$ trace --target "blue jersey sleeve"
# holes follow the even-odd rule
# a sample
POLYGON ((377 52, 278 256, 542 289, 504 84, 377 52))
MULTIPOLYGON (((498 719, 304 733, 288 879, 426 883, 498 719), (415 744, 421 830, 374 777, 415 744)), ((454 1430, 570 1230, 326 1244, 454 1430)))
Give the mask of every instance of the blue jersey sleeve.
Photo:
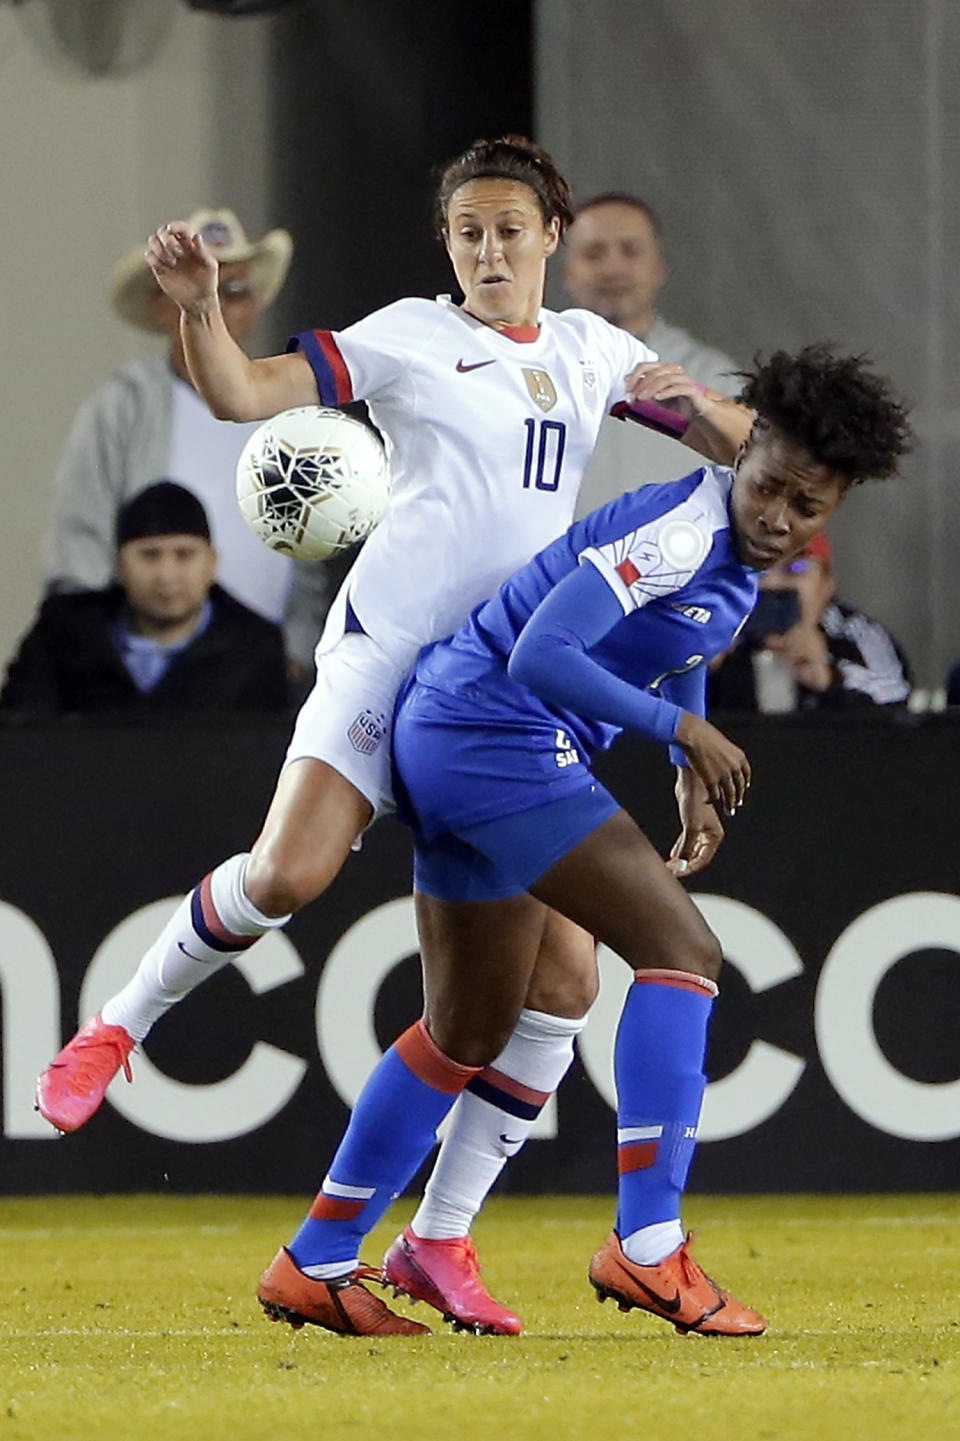
POLYGON ((680 707, 629 684, 602 667, 587 653, 624 617, 623 601, 594 566, 580 566, 549 592, 530 617, 516 641, 507 667, 511 678, 530 688, 544 702, 583 716, 643 733, 668 744, 673 738, 681 713, 680 707))
MULTIPOLYGON (((668 677, 660 686, 661 695, 680 708, 702 717, 706 716, 706 685, 707 665, 702 661, 690 670, 677 673, 668 677)), ((678 745, 670 745, 670 759, 676 765, 684 766, 688 764, 685 753, 678 745)))

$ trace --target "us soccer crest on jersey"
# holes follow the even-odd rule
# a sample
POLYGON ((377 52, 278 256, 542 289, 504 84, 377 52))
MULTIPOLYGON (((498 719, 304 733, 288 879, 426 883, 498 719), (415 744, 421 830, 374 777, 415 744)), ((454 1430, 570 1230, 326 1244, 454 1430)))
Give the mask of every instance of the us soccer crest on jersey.
POLYGON ((591 359, 580 359, 582 390, 584 402, 588 410, 592 412, 596 411, 599 405, 598 378, 598 368, 596 362, 591 359))
POLYGON ((538 325, 499 331, 475 319, 444 296, 435 301, 401 300, 341 332, 310 332, 297 338, 315 373, 322 401, 328 404, 363 398, 389 447, 393 481, 391 506, 358 558, 348 582, 351 607, 361 626, 400 664, 409 665, 420 646, 449 634, 514 571, 566 530, 572 519, 579 487, 605 411, 622 398, 625 375, 640 361, 656 357, 636 339, 586 311, 540 312, 538 325))
POLYGON ((546 412, 554 408, 557 402, 557 391, 549 374, 545 370, 523 367, 522 371, 531 397, 541 411, 546 412))

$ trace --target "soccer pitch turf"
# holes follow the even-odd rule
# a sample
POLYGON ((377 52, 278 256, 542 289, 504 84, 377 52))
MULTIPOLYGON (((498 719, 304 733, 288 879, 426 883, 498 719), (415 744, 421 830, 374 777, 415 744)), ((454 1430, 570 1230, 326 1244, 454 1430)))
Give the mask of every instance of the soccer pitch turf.
MULTIPOLYGON (((159 1441, 261 1441, 281 1437, 349 1438, 353 1441, 486 1441, 638 1435, 675 1441, 792 1441, 796 1438, 960 1438, 960 1197, 926 1196, 688 1198, 685 1221, 699 1231, 694 1253, 711 1275, 768 1316, 767 1335, 748 1339, 682 1337, 661 1320, 597 1303, 585 1275, 590 1255, 610 1227, 612 1202, 604 1198, 508 1198, 490 1202, 475 1231, 490 1289, 525 1318, 520 1338, 453 1335, 439 1319, 433 1338, 337 1338, 310 1326, 299 1333, 265 1320, 252 1294, 258 1272, 297 1225, 302 1209, 296 1198, 76 1197, 6 1198, 0 1232, 4 1302, 0 1319, 0 1436, 6 1441, 159 1441)), ((404 1200, 374 1234, 365 1256, 376 1261, 413 1208, 404 1200)), ((436 1314, 420 1305, 411 1314, 432 1324, 436 1314)))

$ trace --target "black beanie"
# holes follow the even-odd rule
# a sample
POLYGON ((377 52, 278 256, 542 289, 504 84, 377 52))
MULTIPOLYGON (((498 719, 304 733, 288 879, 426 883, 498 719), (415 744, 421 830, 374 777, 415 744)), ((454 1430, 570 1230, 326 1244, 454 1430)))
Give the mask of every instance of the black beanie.
POLYGON ((203 504, 191 491, 172 481, 164 480, 151 485, 126 502, 118 512, 116 523, 116 544, 118 549, 130 541, 152 536, 175 535, 196 535, 210 541, 210 527, 203 504))

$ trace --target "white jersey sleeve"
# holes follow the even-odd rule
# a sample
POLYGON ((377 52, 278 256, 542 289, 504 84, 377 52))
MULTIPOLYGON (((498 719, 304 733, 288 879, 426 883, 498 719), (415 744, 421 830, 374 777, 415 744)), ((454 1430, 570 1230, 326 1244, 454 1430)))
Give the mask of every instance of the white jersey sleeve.
POLYGON ((417 299, 403 299, 363 318, 342 331, 314 330, 298 334, 290 344, 301 349, 313 368, 322 405, 339 406, 359 399, 375 399, 389 390, 402 386, 411 366, 432 341, 441 323, 435 304, 417 299))
POLYGON ((604 387, 600 393, 602 413, 607 413, 626 399, 625 379, 638 364, 658 361, 658 354, 631 333, 586 310, 569 310, 562 313, 564 320, 577 324, 582 332, 587 356, 595 355, 601 363, 597 366, 604 387))
POLYGON ((618 368, 605 408, 608 413, 627 398, 625 384, 626 376, 638 365, 645 362, 652 363, 659 359, 659 355, 630 333, 618 327, 607 325, 607 329, 612 333, 613 344, 620 352, 618 368))

